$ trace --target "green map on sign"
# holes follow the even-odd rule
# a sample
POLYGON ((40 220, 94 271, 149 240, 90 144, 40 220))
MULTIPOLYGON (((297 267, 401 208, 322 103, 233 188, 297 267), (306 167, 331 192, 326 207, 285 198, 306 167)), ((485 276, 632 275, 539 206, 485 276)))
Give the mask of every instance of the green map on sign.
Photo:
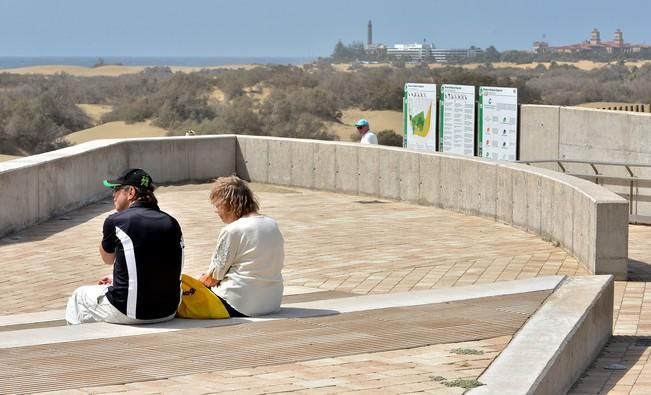
POLYGON ((426 116, 424 110, 414 115, 410 115, 409 118, 411 123, 413 134, 422 137, 426 137, 429 132, 431 120, 431 109, 432 105, 430 103, 426 116))

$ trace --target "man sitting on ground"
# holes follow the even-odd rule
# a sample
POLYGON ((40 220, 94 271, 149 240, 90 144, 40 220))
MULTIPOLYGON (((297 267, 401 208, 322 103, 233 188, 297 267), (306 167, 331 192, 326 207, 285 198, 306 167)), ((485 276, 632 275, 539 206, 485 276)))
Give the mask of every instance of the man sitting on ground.
POLYGON ((104 186, 112 189, 114 206, 117 212, 106 218, 103 228, 103 237, 99 249, 100 255, 105 264, 113 265, 113 275, 100 279, 97 285, 83 286, 75 290, 67 304, 66 319, 69 324, 77 324, 100 321, 122 324, 133 324, 161 322, 174 318, 181 296, 180 280, 183 261, 183 242, 181 228, 174 218, 160 210, 153 192, 155 188, 149 174, 140 169, 130 169, 117 179, 103 181, 104 186))

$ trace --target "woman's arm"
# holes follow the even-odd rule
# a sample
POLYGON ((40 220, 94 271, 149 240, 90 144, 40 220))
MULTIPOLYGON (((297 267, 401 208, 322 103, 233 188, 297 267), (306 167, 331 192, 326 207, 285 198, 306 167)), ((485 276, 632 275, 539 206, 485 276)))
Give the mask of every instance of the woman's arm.
POLYGON ((239 240, 237 237, 233 237, 227 230, 222 230, 219 236, 217 245, 211 259, 207 272, 199 278, 205 285, 211 287, 216 285, 224 278, 234 261, 238 247, 239 240), (206 281, 201 280, 205 275, 206 281), (212 284, 214 281, 214 285, 208 285, 207 283, 212 284))
POLYGON ((213 278, 207 274, 203 274, 199 277, 199 281, 203 283, 206 286, 210 288, 211 287, 217 286, 222 281, 213 278))

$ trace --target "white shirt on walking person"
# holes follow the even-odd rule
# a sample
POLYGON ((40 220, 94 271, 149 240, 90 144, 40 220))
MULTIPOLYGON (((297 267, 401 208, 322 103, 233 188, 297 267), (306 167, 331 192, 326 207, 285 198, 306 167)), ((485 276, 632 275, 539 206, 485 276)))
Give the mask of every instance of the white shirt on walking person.
POLYGON ((378 144, 377 136, 372 132, 370 130, 363 134, 360 142, 363 144, 378 144))
POLYGON ((377 137, 374 133, 370 131, 370 126, 368 120, 364 119, 360 119, 355 125, 359 134, 361 135, 361 139, 360 144, 373 144, 377 145, 378 143, 377 137))

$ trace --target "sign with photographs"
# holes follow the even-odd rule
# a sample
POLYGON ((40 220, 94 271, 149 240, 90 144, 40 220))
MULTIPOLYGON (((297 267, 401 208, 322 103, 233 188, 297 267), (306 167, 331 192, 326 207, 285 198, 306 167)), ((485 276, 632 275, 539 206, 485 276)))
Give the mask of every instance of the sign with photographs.
POLYGON ((478 127, 479 131, 478 136, 480 142, 478 156, 498 160, 513 161, 517 160, 517 128, 518 122, 517 99, 517 88, 485 87, 479 87, 479 120, 478 127))

